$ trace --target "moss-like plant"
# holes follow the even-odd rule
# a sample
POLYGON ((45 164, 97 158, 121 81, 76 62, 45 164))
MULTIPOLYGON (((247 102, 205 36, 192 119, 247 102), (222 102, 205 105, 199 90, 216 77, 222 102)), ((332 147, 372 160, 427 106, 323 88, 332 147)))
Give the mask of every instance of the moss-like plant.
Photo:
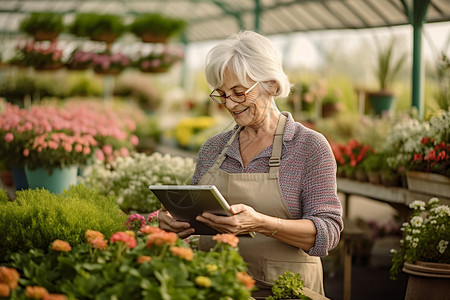
POLYGON ((125 32, 126 28, 121 17, 116 15, 101 14, 91 13, 81 13, 76 16, 75 19, 69 28, 69 32, 77 36, 95 38, 103 34, 110 34, 118 37, 125 32))
POLYGON ((184 20, 168 17, 160 14, 150 13, 138 16, 130 25, 129 30, 135 34, 135 35, 140 36, 144 33, 149 32, 157 36, 171 36, 183 30, 186 24, 184 20))
POLYGON ((57 13, 49 12, 36 12, 31 14, 23 20, 20 24, 20 30, 29 34, 33 35, 38 31, 61 33, 64 29, 62 15, 57 13))
MULTIPOLYGON (((39 249, 48 250, 48 245, 56 239, 62 239, 74 245, 85 242, 85 232, 89 229, 101 231, 108 237, 117 231, 126 229, 125 224, 128 218, 118 207, 115 199, 106 197, 94 190, 82 185, 72 187, 60 195, 55 195, 44 189, 27 190, 16 192, 16 201, 0 201, 0 231, 2 236, 0 246, 0 261, 4 260, 8 252, 26 251, 30 249, 39 249)), ((0 196, 1 200, 5 196, 0 196)))

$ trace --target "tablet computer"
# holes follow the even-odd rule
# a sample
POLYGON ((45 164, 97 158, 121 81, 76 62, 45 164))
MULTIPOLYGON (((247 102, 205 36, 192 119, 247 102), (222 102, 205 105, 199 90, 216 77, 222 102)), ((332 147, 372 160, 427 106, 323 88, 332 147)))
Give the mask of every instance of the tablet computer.
POLYGON ((204 235, 214 235, 219 233, 217 230, 203 223, 196 220, 196 217, 204 212, 208 212, 214 214, 224 216, 231 216, 230 206, 218 190, 214 185, 150 185, 149 188, 177 221, 189 222, 194 229, 195 227, 195 234, 204 235))

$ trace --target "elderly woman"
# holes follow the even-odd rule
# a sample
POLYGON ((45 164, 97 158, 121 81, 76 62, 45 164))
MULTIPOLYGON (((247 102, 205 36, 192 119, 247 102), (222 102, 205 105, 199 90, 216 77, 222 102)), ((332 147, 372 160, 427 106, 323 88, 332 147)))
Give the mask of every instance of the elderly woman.
MULTIPOLYGON (((324 295, 321 257, 338 244, 343 226, 341 205, 336 193, 336 164, 328 142, 322 135, 293 120, 291 113, 278 111, 273 97, 287 97, 290 91, 290 83, 282 68, 281 62, 270 40, 254 32, 243 31, 221 42, 210 50, 206 65, 206 77, 213 90, 210 96, 213 101, 227 109, 237 124, 233 130, 221 133, 208 139, 200 149, 195 172, 191 184, 214 184, 231 205, 233 216, 226 217, 205 213, 196 219, 220 231, 238 235, 256 231, 256 237, 241 237, 239 245, 240 253, 248 265, 250 275, 256 280, 259 296, 269 295, 272 283, 287 270, 300 273, 306 287, 324 295)), ((175 221, 163 207, 159 215, 160 227, 166 230, 176 232, 181 238, 195 233, 188 223, 175 221)), ((211 245, 211 237, 201 236, 199 249, 208 249, 211 245)))

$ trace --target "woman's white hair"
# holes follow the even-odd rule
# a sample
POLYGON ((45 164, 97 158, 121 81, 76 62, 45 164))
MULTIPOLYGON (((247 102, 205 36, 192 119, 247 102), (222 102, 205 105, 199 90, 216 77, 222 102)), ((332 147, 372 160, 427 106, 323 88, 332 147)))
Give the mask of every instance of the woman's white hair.
POLYGON ((223 77, 226 69, 234 73, 242 85, 250 86, 249 79, 261 82, 260 84, 264 89, 275 97, 283 98, 288 96, 291 86, 288 78, 283 70, 281 60, 269 39, 257 33, 250 31, 242 31, 224 40, 212 48, 207 55, 205 72, 207 80, 212 89, 217 89, 223 85, 223 77), (274 89, 274 83, 276 83, 276 89, 274 89))

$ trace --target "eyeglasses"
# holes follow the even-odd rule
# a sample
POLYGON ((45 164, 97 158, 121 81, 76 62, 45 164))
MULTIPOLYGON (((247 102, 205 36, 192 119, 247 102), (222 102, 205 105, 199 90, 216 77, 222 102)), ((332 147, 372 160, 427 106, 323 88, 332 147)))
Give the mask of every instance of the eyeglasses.
POLYGON ((220 92, 216 90, 213 90, 209 96, 215 103, 220 104, 225 104, 227 99, 229 98, 231 100, 236 103, 242 103, 246 101, 246 95, 255 87, 256 87, 259 82, 260 81, 258 81, 246 91, 241 93, 235 93, 228 96, 227 97, 224 93, 219 95, 220 92), (219 94, 213 94, 215 93, 215 92, 219 94))

